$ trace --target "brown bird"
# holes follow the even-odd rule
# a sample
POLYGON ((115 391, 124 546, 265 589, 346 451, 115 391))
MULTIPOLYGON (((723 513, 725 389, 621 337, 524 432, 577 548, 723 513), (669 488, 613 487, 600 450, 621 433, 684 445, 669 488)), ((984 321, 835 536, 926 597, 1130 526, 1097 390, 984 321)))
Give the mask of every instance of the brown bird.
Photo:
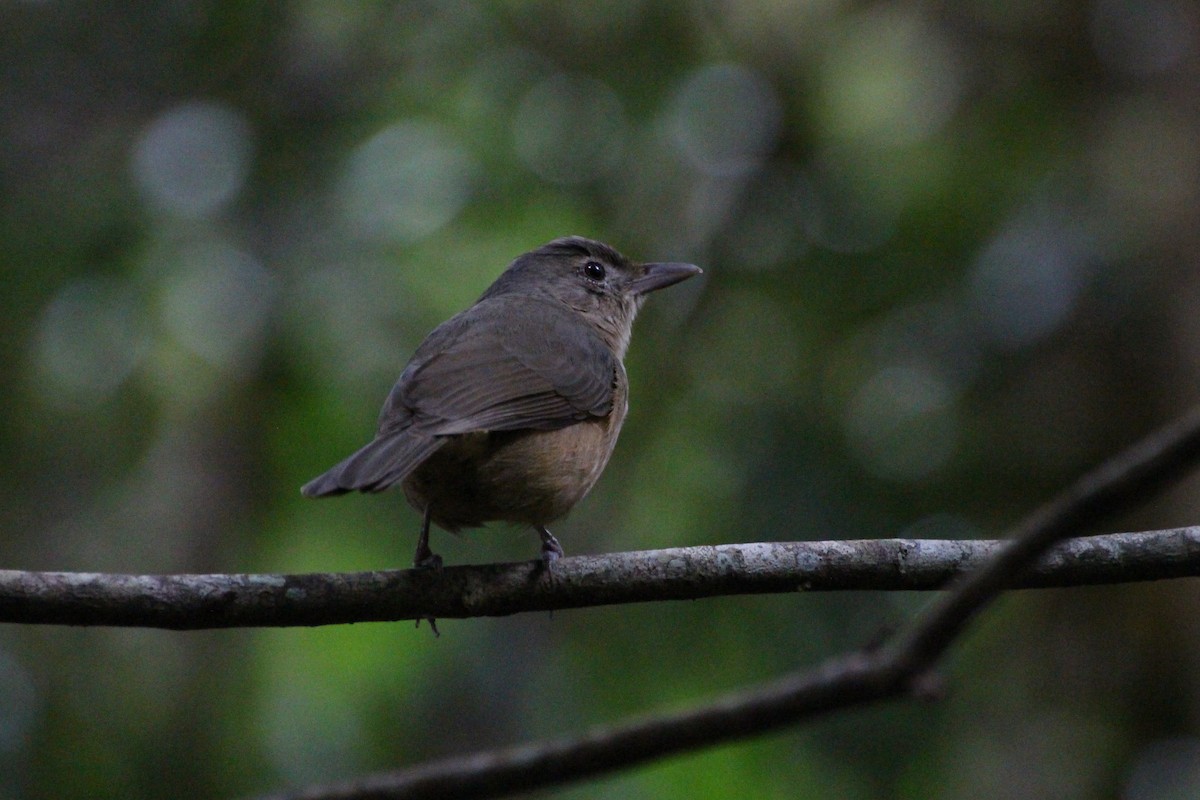
POLYGON ((542 557, 548 564, 562 555, 562 548, 546 526, 565 515, 592 488, 608 462, 627 411, 627 377, 622 361, 629 343, 633 321, 647 294, 700 273, 698 266, 682 263, 634 263, 601 242, 571 235, 517 257, 475 304, 439 326, 423 341, 403 371, 383 406, 374 440, 302 488, 304 496, 319 497, 355 491, 378 492, 399 482, 410 504, 424 515, 414 561, 417 566, 440 566, 442 560, 429 549, 430 522, 452 532, 498 520, 532 526, 541 534, 542 557))

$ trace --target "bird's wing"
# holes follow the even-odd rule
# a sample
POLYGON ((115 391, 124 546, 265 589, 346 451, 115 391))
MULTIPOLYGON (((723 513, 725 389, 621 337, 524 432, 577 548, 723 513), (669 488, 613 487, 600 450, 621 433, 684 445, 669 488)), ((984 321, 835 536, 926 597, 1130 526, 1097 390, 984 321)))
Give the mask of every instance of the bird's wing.
POLYGON ((435 329, 418 350, 393 389, 380 416, 379 435, 410 426, 437 436, 483 430, 556 429, 590 417, 604 416, 611 412, 620 363, 596 332, 571 309, 551 301, 507 295, 484 300, 435 329))
POLYGON ((570 309, 549 301, 507 296, 484 300, 435 329, 419 347, 384 404, 374 440, 301 489, 306 496, 314 497, 353 491, 380 491, 402 479, 446 442, 445 436, 474 431, 560 428, 590 417, 605 416, 612 411, 615 386, 624 369, 596 332, 570 309))

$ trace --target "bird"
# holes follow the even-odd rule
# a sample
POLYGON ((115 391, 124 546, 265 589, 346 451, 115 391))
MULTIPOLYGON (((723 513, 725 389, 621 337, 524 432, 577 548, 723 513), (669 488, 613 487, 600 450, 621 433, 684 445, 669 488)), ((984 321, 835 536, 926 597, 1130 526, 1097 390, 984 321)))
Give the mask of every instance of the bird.
POLYGON ((688 262, 633 262, 607 244, 579 236, 566 236, 516 257, 474 304, 435 328, 417 348, 384 402, 373 440, 301 487, 303 496, 315 498, 358 492, 378 492, 399 484, 409 504, 423 516, 413 565, 441 568, 442 559, 429 548, 430 523, 452 533, 498 521, 532 527, 540 535, 542 560, 549 568, 564 552, 548 525, 560 519, 593 488, 610 459, 628 409, 628 381, 623 363, 635 318, 647 295, 703 272, 688 262))

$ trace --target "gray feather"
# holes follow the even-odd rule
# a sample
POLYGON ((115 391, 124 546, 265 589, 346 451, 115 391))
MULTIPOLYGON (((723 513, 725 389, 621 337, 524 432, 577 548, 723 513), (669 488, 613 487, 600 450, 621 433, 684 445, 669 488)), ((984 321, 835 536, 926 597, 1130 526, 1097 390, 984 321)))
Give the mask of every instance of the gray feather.
POLYGON ((300 491, 307 497, 318 497, 341 494, 351 491, 377 492, 387 488, 405 477, 444 444, 446 440, 408 430, 377 438, 326 472, 304 485, 300 491))

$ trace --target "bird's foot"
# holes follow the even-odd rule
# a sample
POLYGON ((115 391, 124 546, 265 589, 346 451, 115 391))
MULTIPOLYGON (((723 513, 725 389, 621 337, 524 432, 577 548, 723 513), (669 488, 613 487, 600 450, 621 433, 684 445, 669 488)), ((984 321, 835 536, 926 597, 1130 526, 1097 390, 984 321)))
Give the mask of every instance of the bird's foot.
POLYGON ((440 633, 437 628, 436 623, 436 618, 430 616, 426 617, 417 617, 415 627, 419 629, 422 621, 426 621, 436 638, 440 638, 440 633))
POLYGON ((552 568, 554 562, 564 556, 564 551, 559 542, 547 528, 543 526, 537 526, 537 530, 541 538, 541 557, 543 562, 547 568, 552 568))
POLYGON ((431 552, 419 558, 414 558, 413 566, 417 569, 424 570, 433 570, 441 573, 443 566, 443 558, 439 555, 431 552))
POLYGON ((431 569, 440 572, 443 567, 443 560, 441 556, 435 553, 430 549, 426 540, 420 540, 414 555, 413 564, 416 569, 426 570, 431 569))

